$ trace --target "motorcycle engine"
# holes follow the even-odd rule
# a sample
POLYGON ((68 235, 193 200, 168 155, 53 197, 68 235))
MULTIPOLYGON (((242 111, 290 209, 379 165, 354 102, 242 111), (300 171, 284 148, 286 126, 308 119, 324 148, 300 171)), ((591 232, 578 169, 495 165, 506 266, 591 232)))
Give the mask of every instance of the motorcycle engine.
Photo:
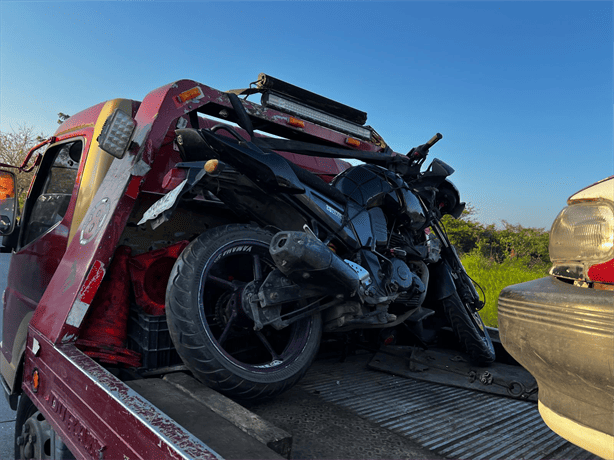
POLYGON ((405 262, 397 258, 391 260, 389 279, 387 284, 388 289, 392 289, 396 291, 405 291, 411 288, 413 284, 413 274, 405 262))

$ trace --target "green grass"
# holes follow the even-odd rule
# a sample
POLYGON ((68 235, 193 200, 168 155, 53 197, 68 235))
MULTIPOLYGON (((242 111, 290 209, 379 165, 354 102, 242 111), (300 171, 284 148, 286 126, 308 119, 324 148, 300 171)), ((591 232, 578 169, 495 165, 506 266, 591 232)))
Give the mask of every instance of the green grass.
MULTIPOLYGON (((480 312, 481 317, 487 326, 498 327, 497 303, 500 291, 507 286, 533 280, 546 276, 549 266, 543 264, 531 266, 529 259, 507 259, 502 263, 498 263, 483 256, 476 252, 472 252, 463 256, 461 260, 469 276, 481 286, 486 295, 486 305, 480 312)), ((483 301, 481 290, 478 289, 478 290, 483 301)))

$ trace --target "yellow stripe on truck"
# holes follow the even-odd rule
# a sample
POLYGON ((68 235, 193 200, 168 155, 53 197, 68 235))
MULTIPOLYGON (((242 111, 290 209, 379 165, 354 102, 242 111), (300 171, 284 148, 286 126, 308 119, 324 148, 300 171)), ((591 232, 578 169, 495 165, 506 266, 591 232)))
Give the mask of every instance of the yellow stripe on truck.
POLYGON ((105 103, 94 126, 93 138, 90 147, 80 184, 77 201, 73 217, 68 240, 68 244, 70 244, 89 208, 95 195, 103 181, 110 166, 114 159, 114 157, 100 148, 97 139, 107 118, 112 114, 115 109, 119 109, 128 114, 132 114, 132 101, 125 99, 114 99, 105 103))

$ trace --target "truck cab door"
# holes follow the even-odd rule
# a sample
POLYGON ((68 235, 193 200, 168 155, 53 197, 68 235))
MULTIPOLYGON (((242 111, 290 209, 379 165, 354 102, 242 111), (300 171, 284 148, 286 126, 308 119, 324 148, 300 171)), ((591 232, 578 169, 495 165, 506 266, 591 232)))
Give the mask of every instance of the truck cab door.
POLYGON ((19 235, 9 270, 5 297, 2 338, 2 353, 0 357, 0 366, 3 376, 11 388, 24 346, 29 321, 63 256, 66 249, 78 190, 77 180, 84 142, 84 138, 75 138, 50 146, 45 153, 31 186, 24 208, 19 228, 19 235))

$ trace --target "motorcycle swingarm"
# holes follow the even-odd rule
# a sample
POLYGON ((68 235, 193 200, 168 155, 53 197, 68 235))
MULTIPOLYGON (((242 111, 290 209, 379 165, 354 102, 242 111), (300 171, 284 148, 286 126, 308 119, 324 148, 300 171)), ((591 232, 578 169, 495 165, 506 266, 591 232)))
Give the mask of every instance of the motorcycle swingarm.
POLYGON ((322 300, 330 295, 330 289, 319 288, 315 286, 300 286, 291 281, 277 269, 268 275, 256 292, 256 285, 249 286, 244 290, 243 302, 249 302, 249 308, 254 320, 256 330, 260 330, 265 326, 270 325, 279 330, 284 328, 301 319, 340 303, 344 299, 336 297, 334 301, 321 304, 322 300), (288 312, 281 314, 283 304, 294 304, 298 307, 288 312), (313 299, 305 305, 305 299, 313 299))

